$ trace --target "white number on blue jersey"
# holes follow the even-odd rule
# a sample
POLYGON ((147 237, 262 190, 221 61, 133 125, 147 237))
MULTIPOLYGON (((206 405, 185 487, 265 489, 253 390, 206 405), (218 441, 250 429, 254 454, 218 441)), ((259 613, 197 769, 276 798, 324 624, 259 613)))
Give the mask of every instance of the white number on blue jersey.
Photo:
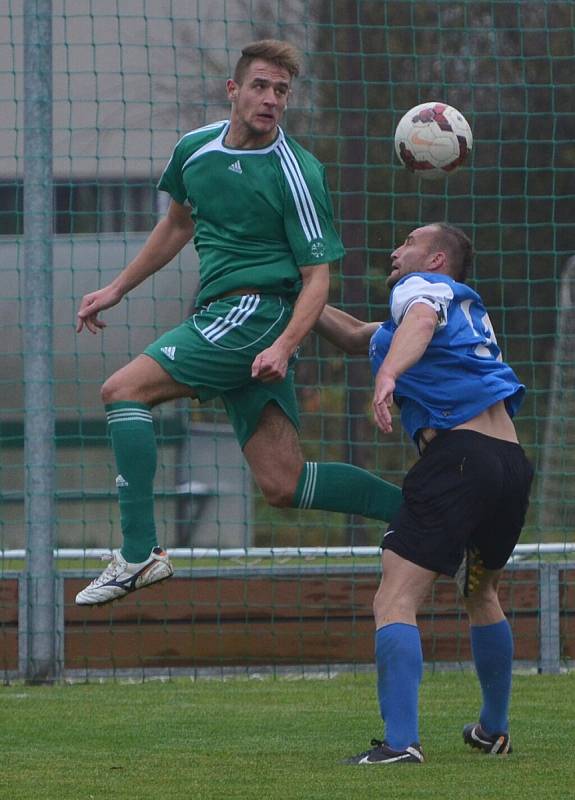
POLYGON ((480 310, 474 305, 473 300, 469 299, 461 302, 460 307, 466 319, 472 330, 475 337, 482 339, 482 343, 476 345, 474 351, 478 356, 488 358, 494 358, 499 361, 502 361, 502 355, 498 345, 495 333, 491 321, 487 312, 480 316, 480 310))

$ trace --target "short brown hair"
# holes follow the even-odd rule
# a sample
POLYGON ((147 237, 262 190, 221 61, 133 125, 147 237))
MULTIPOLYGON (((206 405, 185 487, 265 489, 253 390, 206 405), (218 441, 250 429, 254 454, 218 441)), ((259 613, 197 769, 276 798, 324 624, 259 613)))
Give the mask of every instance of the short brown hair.
POLYGON ((272 63, 287 70, 291 78, 298 77, 300 69, 300 55, 298 50, 289 43, 273 39, 264 39, 247 44, 243 49, 234 71, 233 79, 237 84, 241 84, 250 65, 254 60, 259 59, 272 63))
POLYGON ((454 279, 460 282, 465 282, 472 265, 473 257, 473 248, 472 243, 468 236, 458 227, 442 222, 432 223, 434 228, 439 229, 433 244, 434 248, 440 246, 447 254, 450 270, 454 279))

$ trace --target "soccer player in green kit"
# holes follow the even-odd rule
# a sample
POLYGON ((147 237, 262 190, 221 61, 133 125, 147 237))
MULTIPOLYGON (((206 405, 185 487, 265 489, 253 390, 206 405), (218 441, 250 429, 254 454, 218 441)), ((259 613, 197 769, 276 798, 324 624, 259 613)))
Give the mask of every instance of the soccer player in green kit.
POLYGON ((123 545, 113 553, 110 565, 75 598, 78 605, 101 605, 174 574, 167 554, 157 543, 152 494, 157 451, 150 409, 163 402, 184 397, 205 401, 220 396, 256 482, 272 506, 321 509, 362 515, 388 521, 400 506, 400 489, 350 464, 305 462, 299 444, 293 366, 295 352, 320 315, 329 295, 329 262, 343 257, 344 249, 333 224, 332 207, 321 163, 278 127, 290 94, 292 81, 299 73, 299 52, 288 43, 265 39, 245 47, 225 90, 231 105, 231 119, 202 127, 181 137, 158 185, 172 196, 168 212, 153 230, 140 252, 111 283, 83 297, 78 312, 77 330, 95 333, 106 325, 98 314, 116 304, 132 289, 173 259, 193 237, 200 260, 200 287, 196 313, 177 328, 166 333, 104 383, 102 391, 117 466, 123 545))

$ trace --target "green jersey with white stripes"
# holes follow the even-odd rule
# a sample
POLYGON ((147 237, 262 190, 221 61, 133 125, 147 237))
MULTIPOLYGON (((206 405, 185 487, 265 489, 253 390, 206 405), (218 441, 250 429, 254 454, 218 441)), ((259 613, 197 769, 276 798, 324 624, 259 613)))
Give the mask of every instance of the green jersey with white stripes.
POLYGON ((194 241, 200 260, 200 289, 197 299, 198 306, 237 288, 254 287, 263 292, 295 298, 301 288, 300 267, 329 262, 343 257, 344 249, 333 223, 333 213, 323 167, 318 160, 280 129, 274 142, 267 147, 251 150, 229 148, 223 143, 230 123, 223 121, 194 130, 183 136, 177 144, 157 187, 168 192, 177 203, 190 205, 195 225, 194 241))

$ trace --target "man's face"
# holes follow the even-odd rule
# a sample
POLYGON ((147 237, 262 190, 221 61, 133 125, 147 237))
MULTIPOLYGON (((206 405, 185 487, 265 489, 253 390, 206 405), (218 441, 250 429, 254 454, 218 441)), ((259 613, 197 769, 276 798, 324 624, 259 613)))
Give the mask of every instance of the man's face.
POLYGON ((386 281, 386 286, 391 289, 401 278, 410 273, 417 272, 425 272, 438 252, 434 245, 437 235, 437 231, 434 226, 430 225, 416 229, 409 234, 403 244, 394 250, 391 256, 391 271, 386 281))
POLYGON ((249 66, 240 85, 229 79, 226 86, 229 99, 232 103, 232 124, 237 132, 243 134, 250 146, 264 146, 275 139, 277 127, 286 108, 291 84, 291 77, 287 70, 264 60, 256 59, 249 66))

